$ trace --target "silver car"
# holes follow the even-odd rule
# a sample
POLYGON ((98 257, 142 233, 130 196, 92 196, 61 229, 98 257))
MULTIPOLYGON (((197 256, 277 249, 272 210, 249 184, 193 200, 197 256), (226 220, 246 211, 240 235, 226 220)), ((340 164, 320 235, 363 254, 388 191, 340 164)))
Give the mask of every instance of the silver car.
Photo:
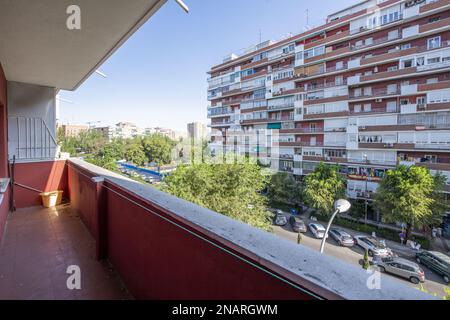
POLYGON ((368 254, 372 257, 375 256, 388 257, 393 255, 393 253, 391 249, 387 248, 385 244, 372 237, 362 235, 358 235, 354 237, 355 243, 356 244, 361 247, 365 250, 368 250, 368 254))
POLYGON ((334 228, 330 230, 329 233, 334 240, 341 246, 345 246, 350 247, 354 245, 354 241, 351 235, 344 231, 340 229, 338 229, 334 228))
MULTIPOLYGON (((314 237, 318 239, 322 239, 325 235, 325 232, 326 230, 321 224, 317 223, 310 223, 309 226, 309 228, 314 237)), ((328 235, 327 236, 328 238, 328 235)))
POLYGON ((274 224, 278 226, 283 226, 287 224, 288 220, 286 216, 285 216, 281 210, 276 210, 276 213, 274 217, 274 224))
POLYGON ((405 259, 396 257, 397 258, 378 258, 374 259, 373 263, 378 266, 380 272, 384 272, 393 274, 407 279, 416 285, 420 282, 425 282, 425 277, 424 272, 419 265, 415 263, 405 259))

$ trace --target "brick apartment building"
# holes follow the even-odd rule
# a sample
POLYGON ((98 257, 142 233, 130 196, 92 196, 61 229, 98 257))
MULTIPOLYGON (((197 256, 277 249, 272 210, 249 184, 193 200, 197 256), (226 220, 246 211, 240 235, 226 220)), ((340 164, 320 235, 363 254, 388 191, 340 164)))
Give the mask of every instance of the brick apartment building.
POLYGON ((320 162, 340 164, 342 172, 347 176, 347 193, 350 198, 370 200, 386 170, 399 164, 425 166, 433 172, 441 172, 450 178, 450 0, 430 1, 368 0, 328 16, 325 25, 274 43, 267 41, 240 56, 230 55, 209 71, 208 110, 209 125, 213 130, 211 148, 217 151, 234 149, 260 158, 279 170, 289 172, 299 178, 313 171, 320 162), (241 137, 243 133, 263 133, 269 142, 265 145, 255 144, 255 138, 241 137), (231 133, 241 136, 236 138, 231 133))
POLYGON ((81 132, 85 132, 89 130, 89 126, 87 125, 66 124, 65 124, 57 124, 57 128, 59 131, 59 129, 63 130, 65 136, 70 137, 75 137, 79 136, 81 132))

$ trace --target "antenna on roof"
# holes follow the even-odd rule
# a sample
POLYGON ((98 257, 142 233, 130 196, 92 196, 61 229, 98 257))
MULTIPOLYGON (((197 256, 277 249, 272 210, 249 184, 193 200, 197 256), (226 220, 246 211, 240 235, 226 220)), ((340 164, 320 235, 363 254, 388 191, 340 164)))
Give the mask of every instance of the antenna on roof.
POLYGON ((304 31, 308 31, 311 30, 311 27, 309 23, 309 10, 307 7, 306 12, 306 25, 303 27, 304 31))
POLYGON ((263 43, 262 42, 262 36, 261 27, 259 30, 259 44, 263 43))

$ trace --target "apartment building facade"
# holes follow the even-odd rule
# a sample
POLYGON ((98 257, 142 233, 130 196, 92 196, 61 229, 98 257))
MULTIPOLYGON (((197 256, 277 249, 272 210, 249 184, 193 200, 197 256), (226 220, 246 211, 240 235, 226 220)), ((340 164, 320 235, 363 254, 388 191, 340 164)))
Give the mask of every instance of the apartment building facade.
POLYGON ((63 131, 65 136, 70 137, 77 137, 81 134, 79 133, 85 132, 89 130, 89 126, 88 125, 68 124, 57 124, 57 130, 61 130, 63 131))
POLYGON ((208 80, 208 118, 213 132, 210 147, 215 152, 233 150, 255 156, 281 171, 287 171, 299 179, 311 172, 321 162, 339 164, 343 173, 347 178, 347 193, 350 198, 371 200, 385 172, 399 164, 425 166, 434 172, 440 172, 449 178, 446 191, 450 193, 450 0, 427 1, 369 0, 328 16, 326 24, 301 34, 276 42, 264 42, 241 56, 233 55, 225 58, 222 64, 211 67, 208 80))

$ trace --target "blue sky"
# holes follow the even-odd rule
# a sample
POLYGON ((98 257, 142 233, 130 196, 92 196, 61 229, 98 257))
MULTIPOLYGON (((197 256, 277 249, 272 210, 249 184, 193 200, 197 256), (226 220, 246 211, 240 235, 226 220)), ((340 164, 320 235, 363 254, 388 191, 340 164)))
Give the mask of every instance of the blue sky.
POLYGON ((306 23, 306 12, 308 8, 310 25, 317 26, 324 22, 327 14, 340 10, 359 1, 355 0, 213 0, 185 0, 190 9, 190 14, 185 14, 173 0, 169 1, 117 51, 99 69, 106 74, 107 78, 94 74, 74 92, 60 91, 61 97, 74 103, 61 103, 60 116, 62 122, 76 123, 80 124, 90 121, 101 121, 107 124, 113 124, 123 120, 133 122, 142 127, 162 126, 185 132, 187 123, 193 121, 207 122, 206 109, 208 102, 206 98, 207 78, 206 72, 213 65, 221 62, 223 56, 258 43, 261 29, 262 41, 270 39, 277 40, 290 33, 297 34, 304 30, 306 23))

